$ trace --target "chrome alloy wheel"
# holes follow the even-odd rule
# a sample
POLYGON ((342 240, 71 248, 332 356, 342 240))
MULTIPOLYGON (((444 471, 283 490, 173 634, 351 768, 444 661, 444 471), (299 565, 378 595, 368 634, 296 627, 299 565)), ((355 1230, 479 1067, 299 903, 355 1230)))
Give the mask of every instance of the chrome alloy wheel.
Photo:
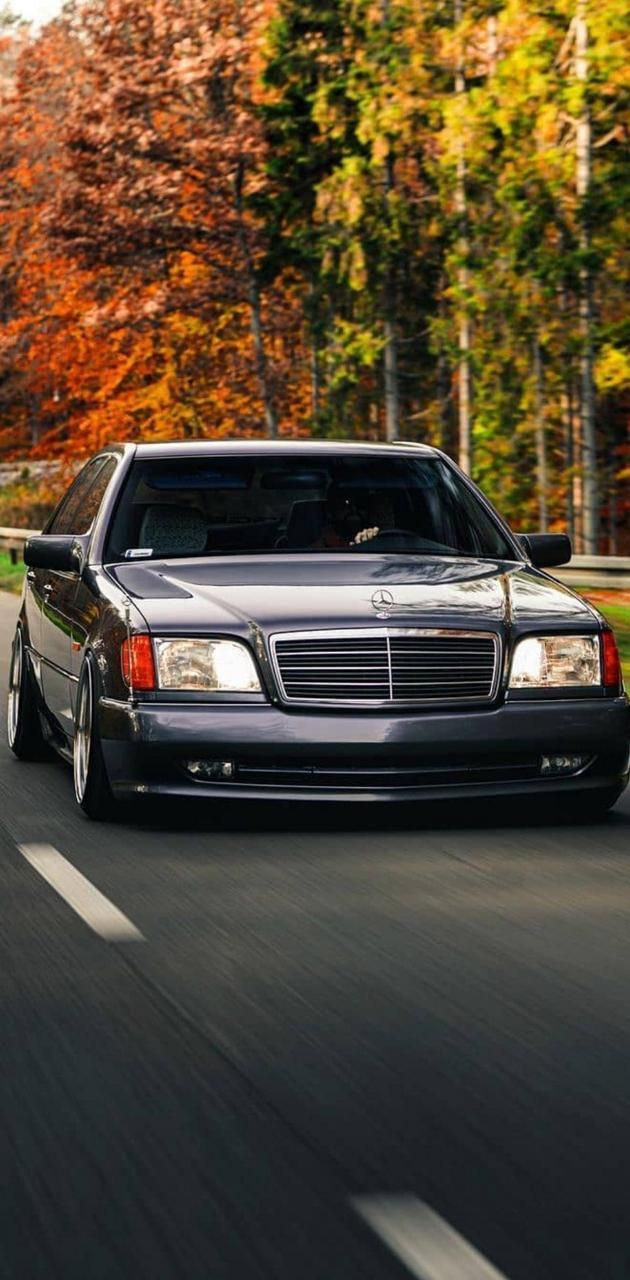
POLYGON ((73 762, 75 795, 78 802, 82 803, 87 787, 92 741, 92 724, 93 710, 92 687, 92 675, 89 663, 87 663, 79 686, 73 752, 73 762))
POLYGON ((10 669, 7 716, 7 729, 9 746, 13 749, 16 741, 19 727, 21 709, 22 681, 24 658, 24 650, 21 629, 17 628, 13 642, 10 669))

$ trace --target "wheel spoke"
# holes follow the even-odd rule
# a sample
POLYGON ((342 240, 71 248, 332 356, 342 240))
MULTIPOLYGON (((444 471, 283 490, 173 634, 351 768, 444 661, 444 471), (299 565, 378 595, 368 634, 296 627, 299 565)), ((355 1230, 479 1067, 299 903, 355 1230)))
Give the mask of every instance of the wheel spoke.
POLYGON ((92 698, 91 677, 88 666, 81 681, 79 689, 75 731, 73 759, 74 767, 74 780, 76 797, 79 802, 83 800, 87 786, 91 745, 92 717, 92 698))
POLYGON ((20 629, 15 636, 12 652, 9 686, 7 723, 9 744, 13 748, 17 737, 19 727, 23 662, 23 644, 20 629))

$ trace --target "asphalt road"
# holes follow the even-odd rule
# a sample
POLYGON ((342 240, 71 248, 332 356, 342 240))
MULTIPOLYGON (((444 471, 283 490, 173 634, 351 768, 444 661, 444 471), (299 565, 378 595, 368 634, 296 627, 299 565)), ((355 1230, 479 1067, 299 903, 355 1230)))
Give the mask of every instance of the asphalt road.
MULTIPOLYGON (((128 825, 93 826, 75 811, 69 771, 61 764, 19 765, 3 745, 0 762, 0 1093, 4 1134, 0 1204, 1 1280, 259 1280, 402 1280, 411 1273, 446 1280, 477 1280, 483 1271, 458 1260, 423 1273, 422 1247, 407 1267, 355 1210, 354 1197, 405 1192, 435 1211, 508 1280, 621 1280, 630 1273, 630 802, 626 798, 604 825, 550 827, 462 809, 396 815, 391 808, 330 812, 239 809, 230 815, 171 808, 128 825), (143 941, 104 942, 39 875, 19 846, 51 844, 135 925, 143 941)), ((5 654, 17 605, 0 598, 0 643, 5 654)))

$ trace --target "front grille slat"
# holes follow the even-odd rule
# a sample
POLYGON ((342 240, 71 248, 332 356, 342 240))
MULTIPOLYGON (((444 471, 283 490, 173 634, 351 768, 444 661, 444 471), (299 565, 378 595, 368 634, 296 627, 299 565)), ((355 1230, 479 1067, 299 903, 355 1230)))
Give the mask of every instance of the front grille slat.
POLYGON ((399 633, 393 628, 383 628, 376 633, 361 630, 339 633, 298 633, 272 637, 272 652, 282 696, 288 701, 353 706, 428 704, 468 702, 487 703, 495 696, 500 650, 498 636, 493 633, 449 631, 427 633, 419 629, 399 633))

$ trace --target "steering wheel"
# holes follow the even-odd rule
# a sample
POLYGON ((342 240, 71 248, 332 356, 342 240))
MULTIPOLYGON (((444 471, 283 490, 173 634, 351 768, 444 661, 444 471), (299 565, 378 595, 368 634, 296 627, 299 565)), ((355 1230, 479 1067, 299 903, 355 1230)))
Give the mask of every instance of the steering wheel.
POLYGON ((399 549, 401 544, 406 545, 413 544, 413 549, 418 549, 418 542, 422 540, 415 534, 409 531, 393 527, 381 530, 372 538, 351 545, 363 548, 370 548, 376 545, 381 548, 386 549, 388 545, 395 543, 395 549, 399 549))

